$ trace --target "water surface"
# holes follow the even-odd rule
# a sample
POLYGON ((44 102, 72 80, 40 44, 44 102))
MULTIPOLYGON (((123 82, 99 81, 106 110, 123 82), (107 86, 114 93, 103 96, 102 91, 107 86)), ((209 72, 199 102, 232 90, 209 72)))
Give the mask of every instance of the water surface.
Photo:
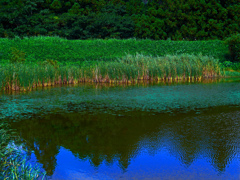
POLYGON ((240 179, 240 82, 238 78, 233 79, 223 79, 210 83, 140 84, 142 85, 108 87, 103 85, 91 85, 87 84, 70 87, 64 86, 63 87, 39 89, 33 92, 25 93, 6 94, 2 96, 0 114, 3 119, 7 119, 20 137, 25 146, 29 151, 29 161, 38 162, 47 173, 50 179, 240 179))

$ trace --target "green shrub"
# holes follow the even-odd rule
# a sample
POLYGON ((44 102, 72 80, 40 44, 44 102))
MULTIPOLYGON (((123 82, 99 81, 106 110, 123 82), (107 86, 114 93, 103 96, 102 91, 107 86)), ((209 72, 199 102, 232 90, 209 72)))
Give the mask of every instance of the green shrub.
POLYGON ((230 52, 231 56, 233 62, 240 62, 240 34, 236 34, 229 37, 230 38, 225 39, 224 43, 227 44, 230 52))
POLYGON ((226 61, 222 63, 219 64, 222 66, 222 67, 229 70, 229 69, 236 70, 240 70, 240 62, 236 62, 226 61))

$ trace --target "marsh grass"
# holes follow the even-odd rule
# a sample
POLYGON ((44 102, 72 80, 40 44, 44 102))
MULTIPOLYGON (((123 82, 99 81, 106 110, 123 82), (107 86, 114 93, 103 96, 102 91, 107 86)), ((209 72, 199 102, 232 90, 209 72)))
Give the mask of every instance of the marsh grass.
POLYGON ((126 51, 129 54, 136 55, 136 51, 146 55, 161 56, 168 55, 166 54, 172 55, 186 53, 192 53, 196 55, 201 52, 205 55, 209 56, 211 55, 215 58, 220 59, 221 62, 226 61, 225 55, 229 53, 228 48, 221 40, 203 41, 168 41, 162 40, 154 41, 146 39, 139 40, 133 39, 129 39, 119 40, 115 39, 105 40, 101 39, 83 40, 68 40, 58 37, 38 36, 36 37, 29 37, 9 39, 0 38, 0 55, 1 53, 0 61, 2 60, 10 59, 12 55, 12 47, 26 54, 25 55, 26 62, 36 62, 43 61, 47 59, 51 59, 58 60, 61 64, 66 65, 69 63, 77 63, 82 64, 85 60, 94 61, 111 61, 124 56, 126 51))
POLYGON ((56 60, 47 60, 38 64, 34 63, 27 64, 19 63, 11 63, 3 65, 0 65, 0 85, 1 89, 6 90, 29 91, 37 87, 52 86, 56 84, 74 84, 82 82, 114 83, 133 83, 141 80, 156 81, 162 81, 166 80, 175 81, 185 79, 196 79, 218 77, 223 75, 223 71, 218 60, 212 57, 204 56, 200 53, 196 55, 183 54, 179 55, 167 55, 163 57, 153 57, 137 53, 136 56, 127 54, 126 56, 113 61, 100 61, 90 64, 82 64, 81 66, 65 65, 60 66, 56 60))
POLYGON ((18 180, 31 180, 40 179, 38 178, 44 179, 46 173, 41 172, 39 167, 37 165, 33 166, 30 164, 26 162, 26 157, 23 157, 19 150, 13 147, 9 146, 10 142, 17 137, 10 131, 12 130, 5 130, 10 128, 8 126, 6 123, 0 122, 0 179, 7 180, 7 179, 18 180))

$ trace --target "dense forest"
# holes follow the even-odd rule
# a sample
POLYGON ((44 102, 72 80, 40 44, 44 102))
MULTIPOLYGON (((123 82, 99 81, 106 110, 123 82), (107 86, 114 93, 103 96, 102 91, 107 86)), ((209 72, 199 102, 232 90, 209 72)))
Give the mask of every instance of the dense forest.
POLYGON ((69 39, 105 39, 112 38, 121 39, 134 38, 160 40, 172 39, 173 40, 198 40, 223 39, 232 35, 240 32, 240 0, 148 0, 57 0, 0 0, 0 38, 7 38, 42 35, 45 36, 53 36, 55 35, 69 39))

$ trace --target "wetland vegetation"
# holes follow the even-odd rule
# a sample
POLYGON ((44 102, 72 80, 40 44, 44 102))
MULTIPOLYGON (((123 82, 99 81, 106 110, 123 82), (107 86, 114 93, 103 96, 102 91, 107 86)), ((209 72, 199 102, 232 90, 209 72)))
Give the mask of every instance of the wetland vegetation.
POLYGON ((5 49, 2 53, 0 65, 0 89, 5 90, 28 91, 40 86, 52 86, 58 84, 74 84, 82 82, 115 83, 134 83, 140 80, 150 80, 159 81, 168 80, 172 81, 220 77, 227 76, 239 76, 239 63, 228 61, 229 56, 228 47, 218 40, 212 41, 181 41, 177 42, 171 41, 157 41, 129 39, 130 40, 118 40, 114 39, 108 40, 85 40, 71 41, 57 37, 34 37, 21 39, 17 37, 11 40, 9 39, 1 39, 1 48, 5 49))
MULTIPOLYGON (((239 76, 239 62, 231 62, 228 49, 224 43, 218 40, 212 41, 183 41, 175 42, 170 40, 166 41, 136 40, 137 39, 119 40, 114 39, 106 40, 99 40, 71 41, 57 37, 34 37, 21 39, 17 37, 13 39, 0 39, 2 48, 0 66, 0 88, 2 92, 2 98, 13 91, 19 92, 26 91, 38 90, 43 87, 52 86, 76 85, 80 83, 94 83, 98 88, 102 89, 102 83, 106 87, 119 87, 127 85, 130 87, 140 83, 145 86, 150 84, 157 85, 169 84, 193 83, 218 82, 219 77, 239 76), (215 47, 214 51, 209 47, 215 47)), ((23 135, 26 130, 17 135, 11 133, 16 132, 16 126, 22 127, 14 123, 13 124, 14 131, 10 130, 8 121, 1 121, 1 178, 24 179, 44 179, 47 172, 48 177, 54 174, 55 163, 45 159, 43 154, 36 157, 42 166, 34 163, 29 163, 29 151, 34 151, 36 156, 37 150, 27 144, 31 141, 23 135)), ((96 104, 94 99, 90 104, 85 102, 77 103, 71 102, 66 104, 67 110, 71 112, 79 111, 91 113, 104 107, 104 111, 116 113, 123 110, 126 102, 121 105, 121 98, 117 101, 118 108, 108 100, 108 104, 96 104)), ((159 108, 169 113, 174 113, 179 110, 179 106, 173 104, 163 107, 163 102, 156 106, 144 104, 132 103, 125 98, 128 104, 132 104, 131 109, 137 109, 136 114, 143 110, 148 111, 159 112, 159 108)), ((5 107, 7 101, 0 98, 2 111, 2 120, 12 117, 18 118, 13 114, 18 111, 10 110, 13 106, 5 107), (11 111, 4 112, 6 109, 11 111)), ((96 167, 106 161, 109 163, 117 161, 111 158, 115 154, 102 154, 97 157, 90 160, 96 167), (99 156, 107 156, 105 160, 99 156)), ((129 160, 121 156, 133 156, 131 154, 124 154, 117 158, 123 170, 128 168, 129 160)), ((92 155, 77 156, 81 159, 90 157, 100 153, 95 151, 92 155)), ((182 103, 180 106, 187 112, 191 110, 188 103, 187 110, 182 103)), ((51 113, 51 108, 42 106, 45 112, 51 113)), ((29 107, 23 111, 32 113, 29 107)), ((93 132, 82 135, 88 137, 90 133, 94 137, 93 132)), ((35 129, 35 125, 27 124, 31 125, 31 129, 35 129)), ((216 166, 223 166, 220 161, 216 166)), ((56 156, 48 153, 45 156, 56 156)), ((157 102, 150 98, 153 104, 157 102)), ((89 119, 97 119, 94 116, 89 119)), ((118 141, 126 141, 120 138, 118 141)), ((56 147, 52 147, 55 153, 56 147)), ((54 111, 60 113, 59 109, 54 111)), ((85 113, 83 119, 87 118, 85 113)), ((189 164, 191 160, 184 163, 189 164)), ((120 130, 122 125, 119 125, 120 130)), ((166 100, 165 105, 168 104, 166 100)), ((106 125, 102 124, 101 127, 106 125)))
POLYGON ((5 122, 4 123, 2 119, 0 122, 0 179, 11 179, 30 180, 37 179, 41 178, 44 179, 46 173, 42 172, 40 169, 38 165, 33 165, 28 162, 25 161, 27 161, 26 154, 23 153, 24 150, 23 150, 21 145, 16 146, 15 144, 20 138, 14 134, 14 133, 9 127, 9 123, 5 122))
POLYGON ((167 179, 239 179, 240 135, 239 95, 240 57, 240 35, 239 0, 211 1, 187 0, 180 1, 162 0, 78 0, 2 0, 0 6, 0 179, 101 179, 167 179))

